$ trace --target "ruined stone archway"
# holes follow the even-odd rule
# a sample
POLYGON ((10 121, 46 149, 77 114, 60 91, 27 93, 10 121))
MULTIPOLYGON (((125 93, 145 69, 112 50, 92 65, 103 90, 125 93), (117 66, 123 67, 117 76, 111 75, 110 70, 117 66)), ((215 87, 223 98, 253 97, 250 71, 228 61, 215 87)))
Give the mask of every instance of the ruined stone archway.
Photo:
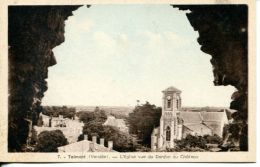
MULTIPOLYGON (((33 6, 23 6, 22 8, 18 6, 10 6, 8 12, 9 23, 8 27, 9 63, 9 110, 8 119, 9 123, 8 130, 8 147, 9 151, 22 151, 22 145, 27 141, 30 124, 36 124, 39 112, 41 112, 41 101, 43 94, 47 89, 47 84, 45 80, 48 76, 48 67, 57 64, 52 49, 64 41, 64 23, 67 18, 72 15, 72 12, 81 6, 43 6, 39 7, 33 6)), ((214 80, 214 85, 230 85, 234 86, 239 90, 232 95, 233 100, 229 108, 239 110, 233 116, 237 123, 240 133, 235 135, 240 141, 240 150, 247 150, 248 145, 247 142, 247 98, 248 82, 247 59, 248 36, 247 31, 248 9, 246 5, 175 5, 181 10, 188 10, 192 11, 186 15, 195 31, 199 31, 199 36, 198 41, 201 46, 202 51, 212 56, 211 62, 213 66, 214 80)))
POLYGON ((229 128, 233 138, 239 142, 240 150, 243 151, 248 151, 248 73, 248 5, 204 5, 200 6, 184 5, 175 5, 181 10, 190 10, 191 12, 187 14, 187 17, 195 31, 198 31, 199 35, 198 42, 201 46, 202 51, 211 55, 212 56, 211 63, 213 66, 214 81, 215 86, 222 86, 231 85, 238 89, 233 93, 230 108, 239 111, 232 115, 235 123, 232 127, 229 128))

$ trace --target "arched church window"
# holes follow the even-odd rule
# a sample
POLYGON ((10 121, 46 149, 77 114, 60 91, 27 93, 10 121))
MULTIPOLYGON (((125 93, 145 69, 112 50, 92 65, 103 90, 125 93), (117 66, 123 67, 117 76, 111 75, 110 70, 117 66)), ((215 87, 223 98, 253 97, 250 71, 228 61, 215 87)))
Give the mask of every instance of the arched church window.
POLYGON ((171 108, 171 100, 167 100, 167 108, 171 108))
POLYGON ((170 141, 171 135, 171 131, 169 125, 166 129, 166 141, 170 141))
POLYGON ((167 108, 171 108, 172 104, 170 103, 172 103, 172 99, 171 96, 167 96, 167 108))

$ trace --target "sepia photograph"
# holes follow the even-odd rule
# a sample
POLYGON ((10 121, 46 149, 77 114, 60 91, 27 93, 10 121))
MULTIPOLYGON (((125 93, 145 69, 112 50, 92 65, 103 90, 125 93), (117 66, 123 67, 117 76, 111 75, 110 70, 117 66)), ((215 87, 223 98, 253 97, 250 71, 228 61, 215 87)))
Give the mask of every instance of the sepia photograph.
POLYGON ((74 4, 63 3, 25 3, 19 1, 5 5, 6 17, 6 45, 1 42, 1 50, 6 48, 6 56, 1 55, 1 60, 6 60, 1 65, 1 79, 6 78, 6 89, 1 89, 1 115, 7 120, 1 124, 1 133, 4 137, 1 141, 1 153, 5 154, 3 161, 35 162, 40 161, 110 161, 119 162, 123 161, 156 162, 192 161, 212 162, 216 161, 249 162, 255 161, 255 124, 255 89, 254 70, 254 40, 252 36, 252 16, 254 9, 247 2, 234 3, 230 1, 209 1, 209 3, 193 3, 186 1, 155 3, 94 3, 81 1, 74 4), (241 159, 226 159, 225 155, 241 155, 241 159), (220 155, 224 159, 209 159, 205 157, 220 155), (53 158, 36 158, 40 153, 53 158), (12 155, 18 156, 12 159, 12 155))

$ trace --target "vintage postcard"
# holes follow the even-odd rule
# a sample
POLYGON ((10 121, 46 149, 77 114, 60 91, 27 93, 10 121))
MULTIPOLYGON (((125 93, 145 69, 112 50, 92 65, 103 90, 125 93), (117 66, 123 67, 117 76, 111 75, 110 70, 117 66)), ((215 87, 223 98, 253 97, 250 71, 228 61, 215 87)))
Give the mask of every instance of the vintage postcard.
POLYGON ((0 115, 1 119, 0 162, 256 162, 256 125, 255 52, 255 2, 251 0, 122 0, 107 1, 79 0, 74 1, 68 0, 2 0, 0 7, 0 39, 0 80, 0 115))

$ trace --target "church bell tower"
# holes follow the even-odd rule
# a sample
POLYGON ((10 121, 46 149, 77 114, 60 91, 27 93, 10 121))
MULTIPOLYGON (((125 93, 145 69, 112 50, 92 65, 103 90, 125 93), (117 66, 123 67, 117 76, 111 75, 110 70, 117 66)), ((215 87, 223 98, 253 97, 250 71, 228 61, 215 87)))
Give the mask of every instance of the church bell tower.
POLYGON ((176 88, 172 86, 162 91, 163 95, 162 100, 162 115, 160 121, 160 131, 158 144, 158 148, 164 149, 169 148, 174 148, 174 140, 179 138, 178 137, 178 132, 179 134, 178 125, 177 114, 179 111, 181 107, 181 91, 176 88))
POLYGON ((181 91, 174 87, 170 87, 162 91, 163 95, 163 112, 174 112, 178 111, 181 107, 181 95, 180 97, 181 91))

